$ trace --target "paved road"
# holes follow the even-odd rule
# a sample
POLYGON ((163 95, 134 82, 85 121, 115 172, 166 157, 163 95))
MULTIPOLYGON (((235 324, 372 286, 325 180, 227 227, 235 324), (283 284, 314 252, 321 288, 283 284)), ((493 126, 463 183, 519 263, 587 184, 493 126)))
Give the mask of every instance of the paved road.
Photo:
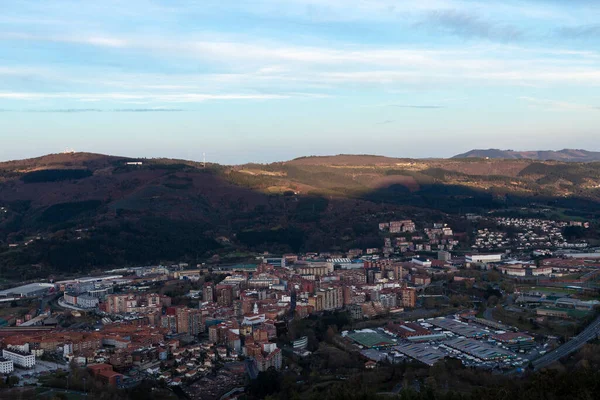
POLYGON ((493 308, 486 308, 486 309, 483 314, 483 318, 487 320, 496 322, 493 316, 492 311, 493 313, 493 308))
POLYGON ((596 338, 600 333, 600 317, 599 317, 591 323, 586 329, 566 343, 553 351, 548 353, 532 362, 535 370, 538 370, 549 365, 563 357, 568 355, 578 350, 587 342, 596 338))

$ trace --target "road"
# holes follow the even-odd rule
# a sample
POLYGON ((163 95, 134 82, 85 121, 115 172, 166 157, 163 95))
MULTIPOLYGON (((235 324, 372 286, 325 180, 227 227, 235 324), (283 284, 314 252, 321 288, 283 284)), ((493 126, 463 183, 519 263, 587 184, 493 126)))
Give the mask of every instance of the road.
POLYGON ((596 338, 600 333, 600 317, 598 317, 583 331, 578 335, 574 337, 569 341, 553 351, 548 353, 532 362, 535 371, 545 367, 562 358, 578 350, 587 342, 596 338))
POLYGON ((48 315, 44 314, 41 314, 36 317, 35 317, 30 320, 25 322, 18 326, 26 327, 29 326, 34 326, 40 324, 47 318, 48 318, 48 315))
POLYGON ((493 308, 487 307, 489 308, 486 308, 483 314, 483 318, 487 320, 496 322, 494 318, 493 319, 492 311, 493 313, 493 308))
POLYGON ((72 305, 68 304, 64 301, 64 297, 60 297, 57 302, 58 306, 64 308, 70 309, 82 312, 88 312, 93 310, 95 310, 90 308, 86 309, 82 308, 72 305))

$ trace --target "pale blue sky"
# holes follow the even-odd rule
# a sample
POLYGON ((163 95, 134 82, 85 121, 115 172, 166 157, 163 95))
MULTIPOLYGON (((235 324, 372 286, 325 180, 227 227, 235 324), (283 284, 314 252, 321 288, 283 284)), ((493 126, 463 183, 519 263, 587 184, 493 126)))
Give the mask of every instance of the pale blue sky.
POLYGON ((442 0, 401 1, 397 0, 128 0, 124 1, 0 0, 0 160, 30 157, 72 148, 76 150, 142 157, 174 157, 200 160, 204 151, 210 161, 230 163, 278 161, 304 155, 350 153, 366 153, 405 157, 445 157, 474 148, 549 149, 573 148, 600 149, 600 1, 521 0, 515 1, 442 0))

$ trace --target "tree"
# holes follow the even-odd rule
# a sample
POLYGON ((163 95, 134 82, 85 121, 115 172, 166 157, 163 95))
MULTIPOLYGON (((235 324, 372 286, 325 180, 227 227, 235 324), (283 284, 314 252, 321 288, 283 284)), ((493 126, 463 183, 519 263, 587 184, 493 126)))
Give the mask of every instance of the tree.
POLYGON ((487 277, 490 282, 497 282, 500 280, 501 276, 501 274, 497 271, 491 270, 487 275, 487 277))
POLYGON ((19 377, 17 376, 12 375, 7 378, 7 384, 11 387, 17 386, 20 381, 19 377))
POLYGON ((493 307, 497 305, 499 301, 499 299, 497 296, 493 295, 492 294, 489 298, 488 296, 487 302, 488 306, 493 307))
POLYGON ((264 398, 269 395, 276 393, 280 390, 281 382, 281 377, 278 371, 273 368, 269 368, 268 370, 263 372, 259 372, 257 378, 250 383, 249 390, 250 393, 258 398, 264 398))
POLYGON ((435 299, 431 297, 427 297, 424 301, 424 307, 427 309, 431 309, 436 308, 436 303, 435 299))
POLYGON ((424 382, 427 388, 435 390, 437 386, 437 383, 435 378, 431 376, 428 376, 430 377, 425 378, 424 382))
POLYGON ((515 284, 512 282, 507 280, 503 280, 500 284, 500 288, 506 292, 511 294, 514 293, 515 288, 515 284))
POLYGON ((332 325, 330 325, 327 330, 326 333, 326 341, 329 343, 333 343, 334 338, 337 332, 336 333, 337 329, 332 325))

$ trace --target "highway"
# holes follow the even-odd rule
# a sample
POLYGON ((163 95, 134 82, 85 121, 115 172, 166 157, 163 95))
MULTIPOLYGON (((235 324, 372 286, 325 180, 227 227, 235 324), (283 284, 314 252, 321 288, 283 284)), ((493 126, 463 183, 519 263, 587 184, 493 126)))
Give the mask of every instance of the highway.
POLYGON ((583 331, 578 335, 574 337, 569 341, 553 351, 548 353, 532 362, 535 371, 545 367, 562 358, 578 350, 587 342, 596 338, 600 333, 600 317, 598 317, 583 331))

